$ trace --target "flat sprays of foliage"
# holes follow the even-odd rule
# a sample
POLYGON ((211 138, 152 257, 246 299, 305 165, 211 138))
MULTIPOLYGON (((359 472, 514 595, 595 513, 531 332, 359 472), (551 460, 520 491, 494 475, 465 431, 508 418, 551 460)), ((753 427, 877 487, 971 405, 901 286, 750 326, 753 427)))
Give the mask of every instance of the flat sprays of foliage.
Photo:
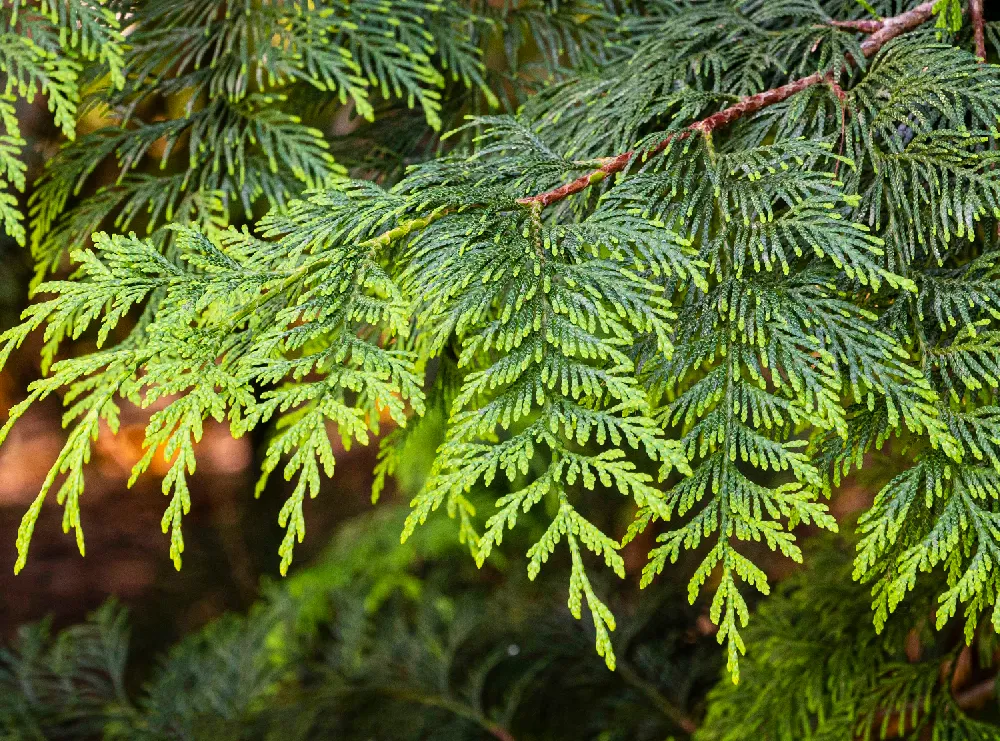
MULTIPOLYGON (((646 585, 686 551, 698 551, 688 598, 711 588, 711 613, 735 680, 746 644, 747 589, 769 592, 760 546, 799 561, 798 525, 838 529, 825 500, 844 475, 892 444, 908 461, 861 518, 852 577, 870 588, 877 630, 917 587, 932 589, 939 628, 958 616, 970 641, 985 622, 999 627, 1000 455, 998 270, 1000 69, 985 59, 999 28, 983 23, 981 3, 746 0, 659 1, 618 11, 618 35, 527 101, 517 116, 475 116, 454 148, 415 164, 392 186, 340 177, 310 129, 278 135, 286 114, 254 108, 280 99, 272 84, 324 86, 365 112, 360 78, 421 106, 432 128, 440 119, 436 99, 404 83, 402 62, 368 61, 354 2, 301 26, 278 5, 274 28, 293 59, 275 70, 244 71, 250 14, 208 14, 228 45, 189 52, 187 83, 167 76, 157 57, 137 56, 122 88, 125 104, 162 85, 182 84, 211 101, 185 118, 108 133, 128 183, 129 162, 178 125, 191 130, 177 141, 201 154, 177 178, 198 187, 183 196, 259 194, 275 207, 250 230, 166 209, 160 238, 101 232, 88 244, 66 243, 77 269, 70 279, 42 282, 22 324, 3 335, 3 360, 35 330, 44 331, 47 373, 12 412, 1 438, 30 405, 58 392, 66 403, 69 439, 20 527, 18 569, 24 566, 35 520, 47 496, 54 493, 83 550, 80 510, 86 461, 103 424, 115 431, 121 403, 167 402, 151 416, 137 477, 161 451, 173 461, 163 484, 169 502, 163 524, 179 566, 198 439, 206 418, 228 422, 234 435, 269 429, 261 486, 275 470, 294 483, 283 510, 282 572, 305 533, 303 505, 334 471, 334 441, 368 443, 388 418, 397 429, 382 438, 375 495, 395 468, 407 436, 433 410, 447 420, 440 446, 402 532, 404 540, 439 510, 447 511, 476 562, 483 565, 527 511, 545 514, 525 560, 532 579, 556 552, 568 559, 570 612, 591 614, 598 651, 613 669, 615 618, 591 576, 596 564, 624 577, 623 544, 656 532, 642 580, 646 585), (267 195, 290 177, 316 189, 293 201, 267 195), (59 357, 59 348, 90 331, 98 349, 59 357), (122 319, 140 310, 142 319, 126 332, 122 319), (230 120, 247 138, 221 133, 230 120), (485 511, 472 502, 485 496, 496 504, 485 511), (245 169, 254 155, 270 167, 245 169), (327 54, 313 60, 310 38, 327 54)), ((97 148, 70 146, 56 159, 37 198, 39 276, 54 266, 50 224, 75 217, 53 193, 64 164, 97 148)), ((412 51, 440 16, 386 6, 381 35, 412 51)), ((442 41, 450 30, 426 57, 456 69, 442 41)), ((468 87, 483 86, 469 67, 468 87)))

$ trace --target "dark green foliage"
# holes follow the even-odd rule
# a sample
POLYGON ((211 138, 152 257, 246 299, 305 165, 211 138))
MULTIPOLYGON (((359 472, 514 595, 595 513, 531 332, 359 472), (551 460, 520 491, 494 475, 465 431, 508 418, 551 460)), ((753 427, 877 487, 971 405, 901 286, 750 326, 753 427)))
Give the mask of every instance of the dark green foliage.
POLYGON ((21 627, 16 642, 0 651, 0 684, 4 689, 0 705, 0 738, 9 739, 90 738, 101 733, 118 713, 108 710, 111 703, 128 704, 124 680, 129 635, 126 616, 111 602, 92 615, 87 623, 71 627, 54 636, 46 622, 21 627))
POLYGON ((101 77, 107 86, 119 89, 125 84, 125 54, 120 24, 113 11, 98 4, 59 0, 16 0, 0 9, 0 72, 3 76, 3 92, 0 96, 0 224, 4 233, 23 245, 26 241, 26 232, 17 198, 11 190, 24 192, 26 185, 26 168, 21 156, 25 141, 19 126, 17 104, 19 100, 32 101, 38 93, 45 96, 55 124, 67 138, 74 139, 79 110, 88 89, 101 77))
POLYGON ((718 668, 711 640, 691 638, 683 628, 693 611, 657 609, 677 602, 679 594, 659 589, 623 622, 617 641, 623 665, 612 675, 587 646, 593 639, 565 614, 554 613, 550 595, 517 576, 492 593, 472 569, 454 569, 455 543, 447 527, 428 527, 406 547, 393 546, 404 514, 388 509, 385 516, 363 518, 340 533, 324 562, 288 578, 246 616, 229 615, 183 640, 154 666, 138 690, 126 677, 128 634, 125 613, 109 603, 84 624, 51 636, 43 625, 26 628, 10 652, 0 655, 0 738, 22 738, 193 739, 419 739, 621 739, 658 741, 691 725, 684 708, 694 707, 718 668))
MULTIPOLYGON (((328 186, 346 172, 344 165, 368 165, 389 176, 399 165, 433 153, 441 127, 464 112, 499 106, 500 79, 519 79, 533 63, 553 74, 561 53, 578 63, 605 56, 616 21, 608 8, 581 3, 552 8, 538 1, 510 10, 448 2, 335 2, 182 0, 92 3, 75 0, 41 0, 5 8, 0 18, 7 35, 0 51, 9 96, 0 113, 6 132, 0 152, 4 182, 24 191, 24 167, 17 155, 21 142, 11 93, 30 99, 37 89, 46 95, 57 125, 70 140, 49 163, 31 198, 31 243, 39 280, 58 268, 64 255, 88 244, 91 233, 104 226, 145 230, 161 247, 171 234, 162 227, 171 223, 217 227, 285 203, 305 188, 328 186), (371 121, 406 116, 407 109, 420 112, 406 119, 410 137, 395 137, 388 152, 369 144, 385 137, 371 121), (487 70, 483 51, 505 44, 511 63, 487 70), (353 141, 343 164, 332 155, 329 139, 335 132, 353 141), (104 125, 76 138, 76 122, 84 112, 101 118, 104 125), (583 13, 593 17, 586 25, 568 22, 583 13)), ((7 232, 23 243, 26 236, 14 198, 7 194, 1 214, 7 232)))
POLYGON ((253 207, 282 205, 304 188, 328 185, 345 172, 331 156, 325 133, 308 122, 328 120, 334 111, 351 112, 362 120, 374 121, 377 109, 397 101, 421 111, 428 127, 440 129, 445 76, 466 87, 476 87, 496 102, 484 81, 484 68, 474 34, 478 18, 457 3, 404 2, 333 2, 222 3, 215 0, 171 0, 167 2, 114 3, 115 11, 129 16, 128 50, 121 62, 125 84, 90 91, 88 106, 108 112, 108 124, 67 145, 50 163, 33 197, 32 245, 39 278, 57 267, 65 254, 86 244, 91 233, 110 221, 121 231, 139 227, 156 234, 160 244, 170 233, 161 229, 167 223, 225 226, 236 207, 250 214, 253 207), (93 172, 112 162, 118 174, 113 183, 80 194, 93 172))
POLYGON ((205 739, 449 739, 659 741, 665 738, 711 740, 913 739, 990 740, 1000 735, 994 685, 997 641, 991 628, 980 632, 969 650, 960 630, 935 631, 929 616, 935 596, 924 589, 877 632, 867 615, 866 588, 850 579, 852 545, 834 537, 821 539, 806 550, 809 566, 787 580, 761 606, 745 635, 749 655, 741 663, 741 683, 734 686, 725 672, 708 692, 721 667, 712 639, 694 629, 699 608, 689 609, 675 587, 659 586, 636 595, 618 592, 623 619, 614 639, 620 666, 611 674, 587 646, 594 637, 553 605, 549 581, 531 583, 503 570, 456 567, 457 545, 444 520, 428 526, 404 547, 392 545, 406 512, 388 508, 376 517, 361 517, 342 530, 321 562, 267 589, 267 596, 245 616, 228 615, 182 640, 153 665, 141 669, 130 654, 126 613, 111 602, 84 623, 52 635, 44 624, 25 627, 11 647, 0 653, 0 727, 8 738, 205 739))

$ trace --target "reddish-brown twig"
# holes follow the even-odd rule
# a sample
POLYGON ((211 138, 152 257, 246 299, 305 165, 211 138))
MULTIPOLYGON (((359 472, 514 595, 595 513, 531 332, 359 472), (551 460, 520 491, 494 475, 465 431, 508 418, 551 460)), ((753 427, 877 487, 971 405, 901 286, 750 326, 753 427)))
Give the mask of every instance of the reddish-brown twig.
POLYGON ((976 54, 979 59, 985 62, 986 58, 986 48, 984 26, 984 17, 983 4, 982 0, 969 0, 969 12, 972 23, 974 34, 976 54))
MULTIPOLYGON (((815 73, 775 88, 747 97, 731 106, 666 137, 650 149, 640 152, 633 150, 602 160, 601 167, 558 187, 517 201, 520 205, 546 207, 626 169, 636 158, 647 159, 663 152, 671 143, 698 133, 705 135, 738 119, 785 100, 797 93, 819 83, 830 81, 834 86, 835 93, 842 99, 843 92, 833 80, 822 73, 815 73)), ((932 16, 934 3, 926 2, 913 9, 897 16, 884 19, 877 30, 861 44, 861 49, 865 57, 872 57, 890 40, 926 22, 932 16)))
POLYGON ((881 29, 884 21, 871 19, 872 20, 836 20, 830 21, 829 25, 849 30, 853 30, 865 33, 873 33, 881 29))

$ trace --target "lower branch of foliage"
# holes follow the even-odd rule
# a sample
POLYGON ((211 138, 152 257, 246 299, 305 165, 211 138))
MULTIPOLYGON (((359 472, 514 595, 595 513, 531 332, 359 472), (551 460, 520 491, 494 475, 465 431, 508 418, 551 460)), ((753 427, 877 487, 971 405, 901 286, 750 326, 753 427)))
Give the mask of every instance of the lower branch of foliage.
POLYGON ((655 685, 641 677, 627 662, 619 660, 616 666, 616 671, 624 682, 644 695, 662 714, 673 722, 679 728, 690 735, 698 730, 698 723, 666 698, 658 691, 655 685))
MULTIPOLYGON (((956 686, 960 670, 952 668, 950 672, 945 669, 942 670, 942 681, 951 681, 951 699, 957 709, 967 713, 981 709, 987 702, 996 696, 998 676, 994 674, 974 684, 956 686)), ((879 714, 874 725, 886 723, 886 730, 881 737, 887 739, 901 737, 915 726, 911 723, 904 722, 903 718, 915 718, 924 713, 925 709, 911 704, 900 710, 894 710, 885 714, 879 714), (888 714, 888 722, 884 719, 888 714)), ((871 738, 864 730, 857 732, 856 738, 871 738)), ((969 650, 967 646, 962 653, 968 655, 969 650)), ((966 673, 970 666, 966 663, 966 673)), ((960 657, 956 663, 962 663, 960 657)))
MULTIPOLYGON (((602 181, 609 176, 625 170, 635 159, 646 160, 665 151, 672 142, 679 141, 697 133, 707 136, 714 131, 739 119, 786 100, 792 96, 814 85, 829 81, 839 98, 843 101, 843 93, 834 79, 821 71, 775 88, 744 98, 737 103, 666 137, 650 149, 639 152, 631 150, 603 160, 601 167, 554 189, 517 200, 520 205, 546 207, 602 181)), ((932 16, 935 2, 926 2, 911 10, 876 23, 878 27, 870 26, 874 33, 860 45, 865 58, 873 56, 891 40, 923 24, 932 16)), ((846 60, 853 62, 849 55, 846 60)))
POLYGON ((513 735, 504 728, 490 720, 474 709, 460 702, 442 696, 427 694, 405 689, 389 687, 380 687, 377 691, 392 698, 421 705, 428 707, 439 708, 474 723, 499 741, 515 741, 513 735))

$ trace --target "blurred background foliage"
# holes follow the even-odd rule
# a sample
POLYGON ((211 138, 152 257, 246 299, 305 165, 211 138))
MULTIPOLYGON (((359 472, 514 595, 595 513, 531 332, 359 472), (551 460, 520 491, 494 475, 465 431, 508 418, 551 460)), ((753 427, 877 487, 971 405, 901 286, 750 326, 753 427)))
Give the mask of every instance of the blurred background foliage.
POLYGON ((617 631, 621 660, 614 674, 589 649, 593 637, 564 611, 553 610, 552 590, 495 567, 479 573, 456 549, 447 524, 437 522, 401 549, 396 543, 405 511, 388 507, 344 526, 318 562, 279 584, 266 584, 263 598, 247 614, 230 614, 185 638, 151 666, 130 654, 128 617, 117 603, 107 603, 84 622, 54 635, 46 622, 25 628, 0 660, 0 686, 4 688, 0 719, 37 733, 39 738, 85 738, 94 733, 113 738, 320 739, 577 739, 581 738, 662 740, 675 731, 695 728, 687 709, 695 710, 718 673, 719 655, 713 639, 695 630, 696 614, 678 589, 664 584, 631 609, 617 631))

